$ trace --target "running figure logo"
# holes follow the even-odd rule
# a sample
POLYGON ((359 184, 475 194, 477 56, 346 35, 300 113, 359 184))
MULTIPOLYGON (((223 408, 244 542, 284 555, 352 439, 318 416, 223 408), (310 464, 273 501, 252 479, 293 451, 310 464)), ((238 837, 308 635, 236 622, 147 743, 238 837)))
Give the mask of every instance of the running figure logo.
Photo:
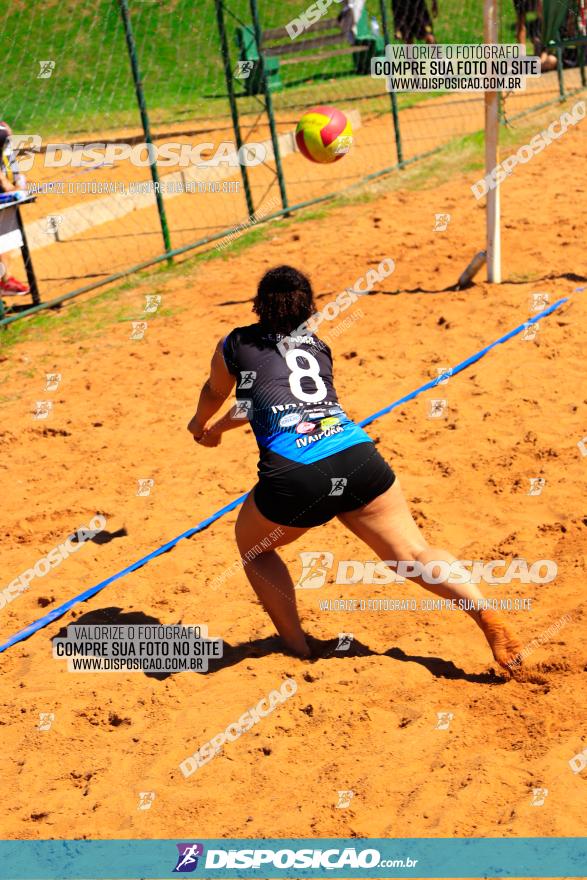
POLYGON ((19 169, 21 173, 32 170, 34 163, 34 153, 40 152, 42 145, 42 139, 41 135, 31 134, 20 134, 22 135, 13 134, 11 138, 11 147, 15 158, 18 163, 19 169))
POLYGON ((172 872, 182 873, 193 872, 198 864, 198 858, 203 855, 204 848, 201 843, 182 843, 176 845, 179 852, 177 863, 172 872))
POLYGON ((428 402, 428 418, 440 418, 447 417, 448 413, 448 401, 445 399, 430 399, 428 402))
POLYGON ((234 78, 239 79, 248 79, 250 75, 253 70, 255 62, 251 60, 237 61, 237 66, 233 73, 234 78))
POLYGON ((36 401, 35 406, 35 410, 33 414, 33 418, 38 419, 46 419, 49 415, 53 408, 53 401, 36 401))
POLYGON ((46 378, 45 391, 53 391, 58 389, 62 376, 60 373, 47 373, 46 378))
POLYGON ((252 387, 257 375, 256 371, 240 371, 240 381, 238 387, 240 389, 249 389, 252 387))
POLYGON ((539 293, 532 293, 530 296, 530 307, 532 311, 536 312, 540 311, 544 308, 549 305, 549 294, 545 292, 541 292, 539 293))
POLYGON ((63 215, 54 214, 46 215, 45 222, 45 227, 44 231, 48 234, 54 234, 56 237, 60 226, 63 221, 63 215))
POLYGON ((334 561, 334 555, 330 552, 321 552, 311 551, 299 553, 302 565, 302 572, 294 589, 316 589, 323 586, 329 569, 331 569, 334 561))
POLYGON ((54 713, 46 712, 39 712, 39 723, 37 727, 38 731, 47 731, 51 729, 52 724, 55 719, 54 713))
POLYGON ((329 493, 330 496, 338 496, 342 495, 346 486, 348 481, 346 477, 339 477, 335 478, 331 478, 331 483, 332 485, 331 490, 329 493))
POLYGON ((146 321, 132 321, 132 329, 130 339, 135 340, 142 340, 147 330, 148 325, 146 321))
POLYGON ((454 717, 454 714, 451 712, 437 712, 437 723, 435 729, 440 730, 447 730, 450 728, 450 724, 454 717))
POLYGON ((447 213, 435 213, 435 224, 432 231, 439 232, 443 232, 447 229, 451 219, 451 215, 447 213))
POLYGON ((144 309, 144 313, 156 313, 161 303, 162 299, 161 295, 155 294, 146 294, 145 297, 146 301, 144 309))
POLYGON ((530 496, 537 496, 541 495, 541 494, 546 482, 545 478, 538 477, 536 478, 529 478, 530 484, 529 490, 527 494, 530 496))
POLYGON ((354 638, 354 633, 338 633, 338 643, 335 651, 349 651, 354 638))
POLYGON ((340 136, 335 150, 336 155, 348 153, 353 143, 353 138, 349 135, 344 136, 340 136))
POLYGON ((448 383, 449 379, 452 374, 452 369, 449 367, 436 367, 438 381, 437 381, 436 385, 445 385, 448 383))
POLYGON ((234 419, 250 419, 252 409, 253 401, 249 399, 243 399, 241 400, 237 400, 231 413, 231 417, 234 419))
POLYGON ((153 803, 156 796, 156 793, 152 791, 145 792, 139 792, 139 799, 138 810, 146 810, 150 809, 153 803))
POLYGON ((40 71, 37 75, 37 78, 50 78, 54 70, 56 65, 55 61, 51 60, 39 60, 38 63, 40 67, 40 71))
POLYGON ((136 495, 140 497, 144 497, 149 496, 154 485, 154 479, 150 478, 144 479, 137 479, 138 487, 136 495))
POLYGON ((573 773, 577 774, 582 772, 587 766, 587 749, 586 749, 572 757, 568 762, 571 769, 573 773))
POLYGON ((335 808, 342 809, 349 807, 352 799, 354 796, 354 790, 338 790, 338 796, 339 800, 335 808))

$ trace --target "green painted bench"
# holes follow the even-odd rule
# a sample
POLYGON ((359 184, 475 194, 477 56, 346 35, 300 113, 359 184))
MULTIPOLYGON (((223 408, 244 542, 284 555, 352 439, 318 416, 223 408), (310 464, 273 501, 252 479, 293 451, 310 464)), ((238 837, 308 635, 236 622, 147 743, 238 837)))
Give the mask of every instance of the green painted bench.
POLYGON ((241 77, 247 94, 252 95, 259 94, 263 88, 259 59, 262 50, 269 91, 280 91, 284 86, 279 72, 283 66, 308 62, 322 61, 328 58, 347 55, 352 56, 353 69, 356 74, 370 75, 372 57, 383 56, 385 47, 383 36, 373 32, 367 12, 365 8, 358 23, 355 42, 351 45, 337 18, 323 18, 309 25, 299 36, 292 40, 285 26, 262 31, 261 47, 257 45, 253 26, 242 26, 236 29, 235 37, 239 52, 239 62, 248 62, 251 68, 247 77, 241 77))

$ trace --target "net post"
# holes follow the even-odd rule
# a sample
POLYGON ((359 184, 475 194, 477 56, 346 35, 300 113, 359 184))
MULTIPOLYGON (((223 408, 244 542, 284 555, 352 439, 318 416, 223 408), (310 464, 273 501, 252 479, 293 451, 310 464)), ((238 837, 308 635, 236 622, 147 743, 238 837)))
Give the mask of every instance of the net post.
MULTIPOLYGON (((404 168, 403 151, 397 99, 395 91, 390 90, 390 99, 394 130, 397 159, 400 169, 404 168)), ((386 5, 387 0, 380 0, 380 10, 385 47, 390 43, 388 19, 386 5)))
MULTIPOLYGON (((486 217, 487 280, 491 283, 501 283, 501 249, 500 226, 500 186, 497 182, 495 187, 489 189, 487 194, 486 217)), ((485 92, 485 173, 489 176, 498 164, 499 124, 499 92, 485 92)), ((484 0, 484 43, 489 44, 498 42, 498 21, 497 8, 498 0, 484 0)))
MULTIPOLYGON (((157 208, 166 252, 171 251, 171 243, 168 224, 165 211, 161 190, 157 166, 152 149, 153 145, 147 108, 143 90, 142 82, 127 0, 118 0, 122 19, 135 89, 144 135, 149 151, 149 165, 154 186, 157 208)), ((173 258, 169 257, 168 263, 172 264, 173 258)))

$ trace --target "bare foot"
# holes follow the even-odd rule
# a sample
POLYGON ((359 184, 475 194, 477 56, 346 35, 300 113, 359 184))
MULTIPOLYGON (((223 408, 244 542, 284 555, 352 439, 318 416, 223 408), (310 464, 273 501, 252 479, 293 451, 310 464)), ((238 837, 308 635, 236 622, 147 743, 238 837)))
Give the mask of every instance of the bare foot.
POLYGON ((297 639, 287 639, 282 636, 282 640, 288 651, 290 653, 301 659, 307 659, 311 657, 311 650, 304 636, 297 639))
POLYGON ((521 659, 520 654, 521 646, 499 614, 491 610, 481 610, 478 616, 478 622, 491 648, 495 660, 504 668, 512 672, 521 667, 521 659))
POLYGON ((541 72, 548 72, 557 69, 558 63, 556 55, 549 54, 546 52, 541 52, 541 72))

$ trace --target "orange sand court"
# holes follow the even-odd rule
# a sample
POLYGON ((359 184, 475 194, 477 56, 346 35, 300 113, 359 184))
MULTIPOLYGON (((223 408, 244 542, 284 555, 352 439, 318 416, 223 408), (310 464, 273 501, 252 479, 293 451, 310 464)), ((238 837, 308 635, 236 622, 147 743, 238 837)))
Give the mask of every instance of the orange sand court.
MULTIPOLYGON (((248 323, 257 281, 267 268, 285 261, 309 273, 322 305, 388 256, 396 262, 395 272, 353 308, 353 324, 332 340, 337 390, 350 416, 359 419, 394 401, 529 318, 531 293, 571 300, 543 322, 534 341, 516 337, 431 394, 424 394, 374 423, 368 431, 398 474, 412 510, 430 543, 448 547, 459 559, 554 559, 559 573, 550 585, 514 583, 487 588, 488 596, 530 599, 532 608, 506 614, 524 647, 567 614, 569 618, 554 636, 530 651, 525 678, 512 680, 497 667, 479 631, 463 612, 326 611, 320 603, 337 599, 427 598, 415 584, 337 586, 329 576, 322 588, 297 592, 301 615, 308 632, 322 643, 318 659, 308 662, 286 656, 240 568, 233 532, 236 511, 117 583, 2 655, 4 838, 130 838, 201 837, 357 837, 582 836, 587 773, 573 773, 568 761, 585 748, 585 478, 587 461, 578 444, 587 433, 585 407, 586 292, 585 233, 587 218, 585 171, 586 130, 581 124, 513 174, 503 186, 504 283, 447 292, 484 240, 484 210, 470 193, 478 172, 463 173, 418 189, 375 190, 372 200, 345 205, 301 224, 274 223, 266 240, 222 260, 195 262, 175 275, 148 276, 119 292, 117 303, 126 313, 68 330, 63 309, 52 326, 3 351, 1 365, 2 570, 5 586, 98 513, 107 518, 106 539, 89 542, 0 610, 1 641, 32 621, 194 525, 255 484, 257 450, 249 429, 225 435, 220 449, 198 448, 186 430, 215 345, 232 327, 248 323), (207 624, 210 636, 224 639, 224 657, 205 674, 71 673, 51 655, 52 639, 68 624, 142 622, 207 624), (298 692, 187 779, 179 763, 288 678, 296 679, 298 692), (141 319, 146 293, 162 295, 162 314, 151 317, 143 340, 130 340, 130 319, 141 319), (428 400, 434 396, 448 399, 447 418, 428 419, 428 400), (51 398, 54 409, 45 421, 33 419, 34 402, 51 398), (446 232, 433 232, 434 214, 452 215, 446 232), (138 810, 139 791, 156 793, 150 810, 138 810), (341 631, 355 635, 350 651, 336 651, 341 631), (43 390, 49 372, 63 376, 56 392, 43 390), (51 730, 38 731, 39 713, 54 713, 51 730), (137 480, 154 480, 149 496, 137 496, 137 480), (348 808, 337 807, 341 789, 355 793, 348 808), (542 807, 531 803, 536 788, 549 789, 542 807), (540 495, 527 494, 533 478, 546 480, 540 495), (438 729, 438 712, 453 715, 448 729, 438 729)), ((296 578, 300 573, 300 551, 331 551, 336 560, 372 560, 372 553, 334 521, 281 552, 296 578)))

